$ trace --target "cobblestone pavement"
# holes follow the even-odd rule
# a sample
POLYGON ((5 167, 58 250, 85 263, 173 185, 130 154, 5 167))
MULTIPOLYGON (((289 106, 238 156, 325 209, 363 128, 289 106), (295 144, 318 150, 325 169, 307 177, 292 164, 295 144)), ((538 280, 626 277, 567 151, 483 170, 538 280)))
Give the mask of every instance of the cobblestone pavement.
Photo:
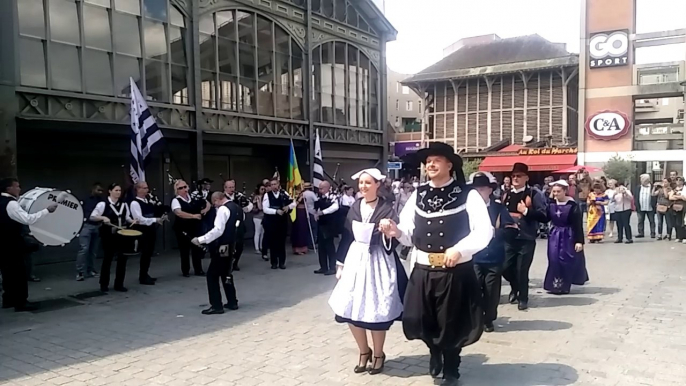
MULTIPOLYGON (((161 278, 155 287, 143 287, 131 284, 137 267, 130 261, 128 294, 114 293, 81 301, 74 307, 33 314, 0 311, 0 385, 170 385, 279 385, 434 385, 428 373, 428 353, 421 343, 406 341, 397 323, 388 335, 386 350, 388 358, 386 373, 375 376, 353 374, 352 369, 357 359, 357 349, 346 327, 335 323, 326 301, 336 279, 313 275, 315 256, 291 257, 287 271, 272 270, 257 256, 247 252, 236 280, 242 309, 219 316, 202 316, 199 311, 207 304, 204 278, 180 278, 175 257, 154 262, 154 273, 161 278)), ((545 242, 539 244, 532 272, 531 309, 519 313, 513 305, 501 305, 495 333, 485 334, 479 342, 463 350, 462 385, 683 385, 686 374, 686 321, 683 296, 686 285, 686 245, 643 239, 632 245, 587 245, 587 257, 591 281, 586 287, 574 287, 571 296, 557 297, 545 294, 540 288, 546 265, 545 242)), ((79 288, 97 289, 97 285, 92 278, 79 288)))

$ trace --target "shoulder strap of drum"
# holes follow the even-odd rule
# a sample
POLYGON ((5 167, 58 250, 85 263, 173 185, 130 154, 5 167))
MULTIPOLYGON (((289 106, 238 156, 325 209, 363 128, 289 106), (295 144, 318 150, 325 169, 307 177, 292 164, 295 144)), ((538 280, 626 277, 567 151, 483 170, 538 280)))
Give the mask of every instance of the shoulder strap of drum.
MULTIPOLYGON (((496 219, 494 231, 500 228, 501 218, 501 216, 499 212, 496 219)), ((494 234, 495 236, 495 231, 494 234)))

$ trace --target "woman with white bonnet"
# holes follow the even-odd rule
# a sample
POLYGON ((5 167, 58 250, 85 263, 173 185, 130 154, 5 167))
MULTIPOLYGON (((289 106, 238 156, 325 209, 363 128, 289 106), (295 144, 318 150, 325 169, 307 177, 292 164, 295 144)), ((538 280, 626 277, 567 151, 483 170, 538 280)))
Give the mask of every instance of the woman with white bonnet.
POLYGON ((584 244, 583 215, 581 209, 574 199, 567 196, 568 183, 563 179, 550 183, 553 200, 549 203, 547 214, 552 226, 548 240, 548 267, 544 282, 544 289, 550 293, 559 295, 569 293, 572 284, 583 285, 589 280, 585 265, 585 257, 583 251, 584 244))
POLYGON ((361 171, 352 176, 352 180, 357 180, 361 198, 357 199, 350 209, 345 221, 343 233, 338 251, 337 276, 338 281, 328 302, 335 314, 335 320, 340 323, 347 323, 359 349, 359 362, 354 368, 355 373, 379 374, 383 369, 386 357, 383 351, 386 333, 395 320, 400 320, 403 310, 402 301, 407 283, 407 276, 395 251, 398 241, 384 237, 379 231, 379 223, 382 219, 397 218, 392 202, 388 202, 377 194, 381 182, 385 177, 377 168, 369 168, 361 171), (371 333, 373 349, 369 347, 367 330, 371 333))

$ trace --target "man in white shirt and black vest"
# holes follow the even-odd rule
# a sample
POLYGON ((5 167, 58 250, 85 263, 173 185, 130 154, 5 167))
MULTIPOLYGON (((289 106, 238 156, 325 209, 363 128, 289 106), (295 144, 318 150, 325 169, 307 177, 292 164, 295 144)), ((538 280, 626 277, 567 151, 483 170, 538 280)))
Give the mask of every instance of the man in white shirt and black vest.
POLYGON ((270 183, 271 185, 271 191, 265 193, 263 201, 263 210, 265 215, 263 221, 265 231, 269 238, 269 246, 271 269, 286 269, 285 263, 286 259, 286 249, 285 244, 289 218, 288 214, 295 208, 296 204, 292 198, 287 193, 282 190, 278 179, 272 179, 270 183))
POLYGON ((327 181, 322 181, 319 185, 319 193, 317 199, 314 203, 314 207, 316 211, 315 218, 318 224, 317 232, 318 232, 317 240, 320 269, 315 271, 315 274, 336 275, 336 251, 334 241, 339 227, 336 222, 338 219, 337 212, 339 209, 338 197, 331 192, 331 184, 327 181))
POLYGON ((412 270, 404 302, 403 327, 405 335, 409 340, 420 339, 427 345, 431 353, 430 374, 436 378, 443 371, 443 386, 456 386, 459 378, 460 353, 463 347, 478 341, 484 329, 481 292, 474 269, 473 256, 488 245, 494 234, 486 204, 477 191, 468 190, 462 168, 462 160, 449 145, 442 143, 432 143, 429 147, 416 153, 419 160, 425 164, 426 174, 431 182, 420 185, 409 198, 400 215, 398 225, 388 218, 380 223, 381 230, 386 236, 397 238, 402 244, 414 247, 410 254, 410 265, 412 270))
POLYGON ((228 200, 236 203, 242 212, 241 225, 237 230, 236 241, 235 254, 233 258, 233 270, 240 271, 238 264, 244 248, 244 243, 246 230, 245 219, 245 213, 249 213, 253 209, 253 205, 248 198, 242 192, 236 192, 236 187, 235 180, 226 180, 223 187, 224 192, 228 200))
POLYGON ((134 185, 136 197, 130 202, 131 216, 137 222, 132 228, 143 233, 139 241, 139 249, 141 253, 139 273, 139 283, 143 285, 154 285, 157 279, 150 276, 149 271, 150 265, 156 242, 157 226, 163 223, 166 217, 155 217, 155 205, 147 199, 149 191, 148 184, 144 181, 140 181, 134 185))
POLYGON ((237 228, 241 226, 242 210, 233 202, 228 200, 223 192, 216 192, 211 195, 211 200, 217 211, 214 221, 214 227, 204 235, 192 239, 192 243, 197 246, 205 244, 209 246, 211 261, 206 274, 210 308, 202 311, 204 315, 224 314, 224 307, 233 310, 239 309, 231 269, 232 257, 235 251, 237 228), (227 299, 227 304, 223 306, 219 283, 220 279, 227 299))
POLYGON ((512 184, 510 192, 505 192, 502 200, 508 211, 515 220, 519 229, 519 234, 516 238, 509 240, 505 243, 505 251, 506 257, 502 276, 510 283, 511 289, 508 301, 512 304, 518 303, 518 310, 526 310, 528 306, 528 296, 529 270, 533 260, 536 244, 539 222, 547 222, 547 198, 539 191, 528 186, 528 166, 522 163, 515 163, 512 172, 512 184))
POLYGON ((7 178, 0 181, 0 232, 2 236, 3 244, 0 254, 0 273, 2 274, 3 300, 2 308, 14 307, 16 311, 28 311, 35 310, 35 306, 27 301, 28 295, 27 274, 24 260, 26 251, 26 247, 22 233, 24 226, 34 224, 42 218, 55 211, 58 203, 51 204, 45 209, 33 214, 29 214, 18 204, 17 199, 21 193, 21 188, 17 179, 7 178))

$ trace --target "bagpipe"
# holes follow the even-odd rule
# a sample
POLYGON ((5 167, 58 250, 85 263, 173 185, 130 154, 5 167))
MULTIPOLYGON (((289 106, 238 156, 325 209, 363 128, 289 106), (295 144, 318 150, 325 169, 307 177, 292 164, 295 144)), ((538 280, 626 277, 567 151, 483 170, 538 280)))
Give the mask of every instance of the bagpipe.
MULTIPOLYGON (((160 218, 167 214, 171 212, 171 208, 169 205, 165 205, 156 193, 156 188, 151 188, 146 196, 147 201, 154 206, 154 217, 160 218)), ((132 184, 126 188, 123 195, 125 202, 130 203, 135 199, 136 195, 135 188, 135 184, 132 184)), ((125 181, 132 183, 131 177, 127 170, 126 165, 121 165, 124 172, 125 177, 125 181)))

